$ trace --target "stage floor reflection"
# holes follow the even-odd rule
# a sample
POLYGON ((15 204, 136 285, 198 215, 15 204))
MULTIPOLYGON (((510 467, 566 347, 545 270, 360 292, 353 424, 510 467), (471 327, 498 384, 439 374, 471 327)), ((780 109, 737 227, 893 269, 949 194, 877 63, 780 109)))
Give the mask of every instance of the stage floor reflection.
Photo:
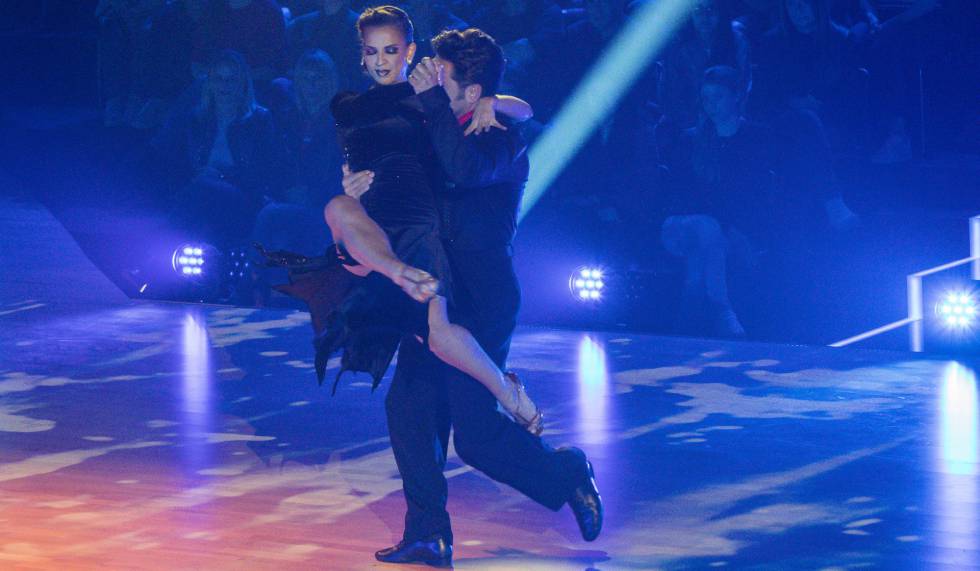
MULTIPOLYGON (((607 512, 606 529, 596 543, 582 543, 569 510, 552 513, 451 458, 448 470, 458 569, 578 569, 829 568, 960 569, 980 566, 978 484, 978 396, 975 370, 969 363, 915 358, 904 354, 523 328, 515 338, 511 362, 548 415, 546 438, 554 445, 576 443, 592 456, 607 512)), ((393 568, 374 562, 372 552, 399 539, 404 504, 386 435, 382 388, 372 395, 367 376, 346 378, 334 399, 314 379, 308 318, 299 312, 142 303, 76 308, 24 300, 5 302, 0 313, 0 563, 3 569, 348 569, 393 568)))

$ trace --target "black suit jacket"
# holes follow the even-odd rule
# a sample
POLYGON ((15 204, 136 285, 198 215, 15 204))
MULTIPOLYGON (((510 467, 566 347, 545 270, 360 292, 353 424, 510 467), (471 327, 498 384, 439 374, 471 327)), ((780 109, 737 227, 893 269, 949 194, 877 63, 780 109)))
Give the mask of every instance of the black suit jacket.
POLYGON ((453 250, 470 251, 493 249, 509 251, 516 231, 517 213, 528 175, 527 145, 516 129, 511 128, 506 131, 494 129, 485 134, 464 136, 464 127, 459 124, 449 104, 449 99, 442 87, 436 87, 420 94, 419 98, 426 116, 426 124, 439 161, 447 177, 447 185, 438 193, 443 235, 453 250))
POLYGON ((466 136, 449 105, 450 101, 443 88, 435 87, 418 95, 426 117, 426 124, 437 156, 447 178, 446 185, 437 195, 443 238, 452 265, 455 308, 453 320, 469 329, 489 354, 501 367, 506 356, 520 303, 520 292, 511 259, 513 238, 516 232, 517 214, 528 175, 527 145, 516 129, 492 129, 489 133, 466 136))

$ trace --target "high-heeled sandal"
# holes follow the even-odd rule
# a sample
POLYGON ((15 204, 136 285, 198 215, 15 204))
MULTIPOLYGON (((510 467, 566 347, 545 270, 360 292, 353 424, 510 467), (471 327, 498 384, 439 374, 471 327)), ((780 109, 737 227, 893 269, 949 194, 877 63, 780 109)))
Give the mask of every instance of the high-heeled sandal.
POLYGON ((505 378, 513 384, 513 388, 518 409, 523 399, 529 402, 534 408, 533 414, 529 417, 527 415, 521 414, 519 410, 509 411, 515 422, 523 427, 535 436, 540 436, 543 431, 543 414, 531 400, 526 393, 524 385, 515 372, 508 371, 504 373, 505 378))

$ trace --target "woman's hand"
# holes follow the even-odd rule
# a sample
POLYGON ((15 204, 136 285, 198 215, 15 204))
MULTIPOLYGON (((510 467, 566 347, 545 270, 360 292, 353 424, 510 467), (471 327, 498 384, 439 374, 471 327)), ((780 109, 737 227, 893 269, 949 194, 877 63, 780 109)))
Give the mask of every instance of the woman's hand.
POLYGON ((408 78, 410 84, 417 95, 432 88, 443 84, 444 70, 444 66, 438 65, 430 58, 426 57, 419 62, 408 78))
POLYGON ((487 132, 492 128, 498 128, 502 130, 507 130, 507 127, 498 122, 496 116, 496 97, 482 97, 477 103, 475 108, 469 125, 463 135, 469 135, 473 133, 479 134, 487 132))
POLYGON ((369 190, 373 182, 374 176, 374 172, 368 170, 355 172, 351 172, 348 165, 346 163, 342 165, 343 178, 341 182, 346 195, 359 200, 361 196, 369 190))

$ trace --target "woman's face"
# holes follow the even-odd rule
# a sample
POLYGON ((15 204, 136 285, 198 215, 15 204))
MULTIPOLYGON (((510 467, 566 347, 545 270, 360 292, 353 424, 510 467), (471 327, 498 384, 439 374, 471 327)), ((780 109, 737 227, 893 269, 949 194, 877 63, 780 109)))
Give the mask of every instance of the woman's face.
POLYGON ((330 74, 316 68, 297 69, 294 75, 296 88, 303 100, 315 105, 322 105, 328 103, 334 95, 336 90, 335 83, 330 74))
POLYGON ((816 27, 816 15, 812 3, 808 0, 786 0, 786 7, 787 13, 792 24, 798 32, 805 34, 812 33, 816 27))
POLYGON ((362 34, 362 61, 372 80, 381 85, 389 85, 407 81, 407 69, 414 55, 416 47, 414 43, 407 43, 403 33, 395 26, 367 27, 362 34))
POLYGON ((244 79, 235 66, 228 64, 219 64, 213 68, 209 76, 209 81, 212 95, 216 104, 223 106, 235 106, 241 103, 245 89, 244 86, 244 79))

